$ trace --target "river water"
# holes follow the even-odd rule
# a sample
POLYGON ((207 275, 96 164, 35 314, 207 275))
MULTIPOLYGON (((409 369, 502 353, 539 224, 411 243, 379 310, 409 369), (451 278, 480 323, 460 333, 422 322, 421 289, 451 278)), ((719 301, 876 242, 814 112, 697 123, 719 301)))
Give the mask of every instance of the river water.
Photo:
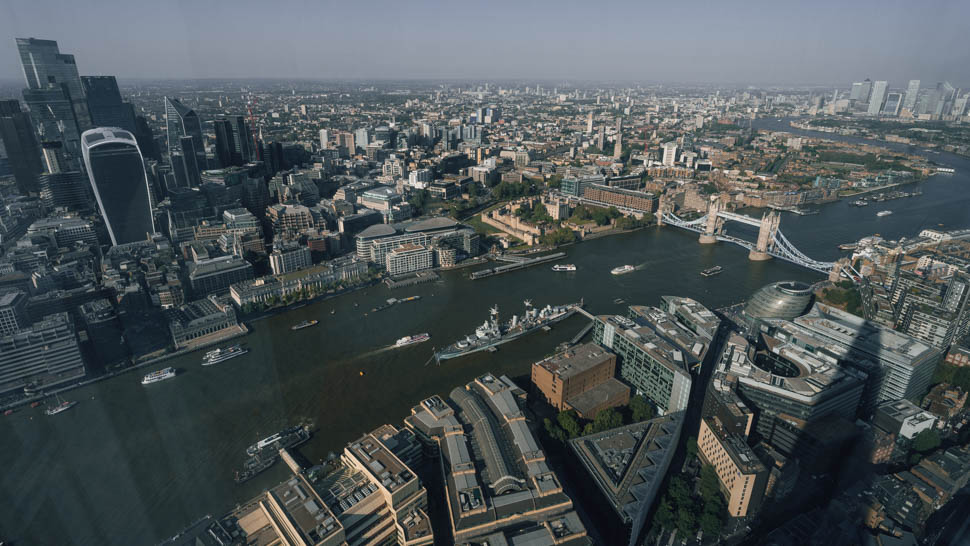
MULTIPOLYGON (((690 296, 712 308, 740 302, 765 283, 786 279, 816 282, 822 275, 781 261, 748 262, 746 250, 730 244, 699 245, 695 234, 670 227, 652 228, 569 246, 563 263, 576 263, 576 273, 552 273, 547 265, 476 281, 467 279, 468 271, 445 272, 440 282, 391 291, 383 285, 293 310, 252 324, 253 333, 244 339, 250 354, 202 369, 198 352, 166 362, 182 371, 176 379, 143 387, 138 373, 126 374, 67 393, 66 398, 81 403, 54 418, 26 408, 0 420, 0 538, 26 544, 154 544, 205 514, 219 515, 286 477, 288 470, 281 463, 246 484, 236 485, 231 478, 247 445, 292 423, 311 418, 318 430, 299 452, 315 463, 364 432, 386 422, 398 425, 417 401, 432 394, 444 394, 485 371, 513 375, 528 374, 529 366, 585 326, 579 316, 501 347, 497 353, 483 353, 435 364, 428 361, 433 345, 444 346, 486 320, 489 306, 498 305, 504 316, 521 311, 523 299, 538 305, 584 300, 592 313, 622 312, 624 305, 612 303, 618 297, 629 303, 656 304, 662 294, 690 296), (386 349, 400 336, 429 331, 432 341, 400 349, 386 349), (387 298, 419 295, 423 298, 373 314, 368 311, 387 298), (289 326, 311 317, 320 320, 319 326, 294 332, 289 326), (637 272, 613 277, 609 269, 624 264, 637 265, 637 272), (726 268, 723 274, 705 279, 698 272, 715 264, 726 268)), ((808 216, 783 215, 781 230, 805 255, 829 261, 842 255, 836 246, 876 232, 888 238, 914 235, 924 227, 970 227, 970 162, 944 153, 927 156, 959 170, 955 176, 936 176, 921 184, 924 195, 858 209, 844 202, 822 205, 820 214, 808 216), (875 217, 880 209, 894 210, 892 216, 875 217)), ((786 123, 760 119, 755 126, 788 131, 786 123)), ((753 228, 730 226, 732 234, 753 239, 753 228)))

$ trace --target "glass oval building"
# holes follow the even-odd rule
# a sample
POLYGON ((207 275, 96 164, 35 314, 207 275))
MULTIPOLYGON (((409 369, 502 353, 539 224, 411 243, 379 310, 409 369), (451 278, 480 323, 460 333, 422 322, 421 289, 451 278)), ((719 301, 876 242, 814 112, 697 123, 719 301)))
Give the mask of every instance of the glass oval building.
POLYGON ((812 287, 807 284, 794 281, 782 281, 767 285, 757 290, 749 299, 744 308, 744 313, 749 319, 780 319, 791 320, 806 313, 811 305, 813 297, 812 287))
POLYGON ((142 155, 133 134, 120 128, 101 128, 85 131, 82 135, 82 153, 88 176, 113 245, 145 240, 155 232, 147 179, 142 155))

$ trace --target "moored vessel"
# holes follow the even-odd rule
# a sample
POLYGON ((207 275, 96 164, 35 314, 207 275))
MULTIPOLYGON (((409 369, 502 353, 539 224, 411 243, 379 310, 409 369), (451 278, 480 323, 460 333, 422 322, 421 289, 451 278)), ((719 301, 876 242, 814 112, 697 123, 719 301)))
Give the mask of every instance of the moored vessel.
POLYGON ((52 416, 67 410, 71 408, 78 403, 75 401, 64 401, 58 395, 57 400, 60 402, 56 405, 49 408, 45 410, 46 415, 52 416))
POLYGON ((203 359, 202 366, 208 366, 213 365, 235 357, 241 356, 249 352, 248 349, 243 348, 241 345, 235 345, 225 348, 217 349, 207 352, 203 359))
POLYGON ((557 264, 552 266, 552 271, 559 272, 573 272, 577 270, 576 266, 573 264, 557 264))
POLYGON ((263 458, 273 453, 277 453, 280 449, 292 447, 299 445, 307 441, 311 435, 308 426, 294 426, 267 437, 248 447, 245 453, 250 457, 254 457, 259 456, 263 458))
POLYGON ((511 319, 504 323, 500 322, 497 306, 490 308, 490 318, 477 328, 473 334, 468 335, 435 354, 435 358, 440 361, 484 350, 492 350, 499 345, 560 321, 570 316, 583 306, 583 302, 556 306, 548 305, 541 309, 533 308, 531 301, 525 300, 525 313, 521 316, 513 315, 511 319))

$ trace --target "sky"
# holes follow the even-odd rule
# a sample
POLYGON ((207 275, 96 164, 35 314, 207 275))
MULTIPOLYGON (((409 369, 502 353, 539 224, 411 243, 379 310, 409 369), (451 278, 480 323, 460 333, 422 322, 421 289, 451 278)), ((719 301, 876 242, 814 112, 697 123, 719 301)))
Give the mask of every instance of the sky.
POLYGON ((964 87, 970 86, 970 1, 814 0, 809 2, 746 0, 722 1, 559 1, 533 0, 474 2, 463 1, 297 0, 1 0, 0 5, 0 80, 23 80, 14 37, 32 37, 57 40, 61 51, 75 55, 81 75, 116 75, 120 81, 153 78, 444 79, 529 79, 565 82, 596 81, 847 86, 865 78, 890 81, 890 87, 904 87, 909 79, 922 79, 925 87, 943 79, 964 87))

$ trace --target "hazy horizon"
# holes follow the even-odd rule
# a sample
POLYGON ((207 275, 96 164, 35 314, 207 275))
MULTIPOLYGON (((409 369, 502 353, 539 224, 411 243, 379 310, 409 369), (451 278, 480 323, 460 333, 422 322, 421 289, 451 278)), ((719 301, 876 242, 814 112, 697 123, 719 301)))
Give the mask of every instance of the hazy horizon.
POLYGON ((785 86, 845 86, 865 78, 889 81, 891 87, 904 87, 909 79, 921 79, 924 87, 946 79, 958 87, 970 83, 970 53, 962 33, 970 14, 970 3, 955 1, 928 2, 914 9, 910 3, 869 1, 840 3, 824 0, 804 5, 781 6, 759 0, 740 7, 718 3, 690 2, 676 4, 547 2, 478 5, 437 2, 376 5, 288 0, 271 4, 250 1, 198 3, 133 3, 110 0, 90 5, 61 0, 7 0, 0 9, 0 80, 23 80, 14 37, 32 37, 57 40, 62 52, 75 55, 80 75, 115 75, 121 80, 261 79, 272 80, 510 80, 594 82, 599 81, 659 83, 785 86))

